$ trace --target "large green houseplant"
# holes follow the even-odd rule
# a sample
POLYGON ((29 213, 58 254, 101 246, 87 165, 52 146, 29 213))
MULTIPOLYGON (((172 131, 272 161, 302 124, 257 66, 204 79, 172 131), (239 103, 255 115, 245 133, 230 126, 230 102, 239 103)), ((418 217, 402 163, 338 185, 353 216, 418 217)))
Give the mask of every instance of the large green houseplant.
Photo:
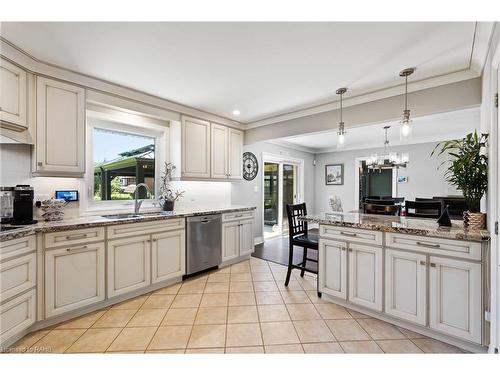
POLYGON ((475 131, 468 134, 463 138, 459 140, 453 140, 441 142, 436 146, 431 155, 435 155, 436 151, 438 155, 447 154, 450 158, 444 161, 440 166, 447 164, 445 177, 448 182, 461 190, 468 206, 468 210, 464 215, 465 224, 475 228, 484 228, 485 222, 485 215, 480 212, 480 203, 481 199, 487 190, 488 180, 488 159, 486 151, 488 139, 488 134, 479 134, 475 131))

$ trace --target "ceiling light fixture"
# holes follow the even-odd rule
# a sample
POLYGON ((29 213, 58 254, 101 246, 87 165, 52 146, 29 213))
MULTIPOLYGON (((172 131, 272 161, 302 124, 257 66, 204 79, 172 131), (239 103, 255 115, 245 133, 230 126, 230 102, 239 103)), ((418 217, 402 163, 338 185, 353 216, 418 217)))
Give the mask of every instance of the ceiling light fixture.
POLYGON ((236 109, 232 111, 232 114, 236 116, 239 116, 241 114, 240 110, 236 109))
POLYGON ((415 72, 416 68, 409 68, 402 70, 398 75, 405 78, 405 106, 403 112, 403 117, 399 124, 401 124, 400 129, 400 139, 404 141, 404 140, 408 140, 411 136, 412 129, 411 124, 412 120, 410 118, 410 111, 408 108, 408 76, 415 72))
POLYGON ((389 152, 389 148, 388 131, 391 127, 387 125, 388 126, 384 126, 385 134, 384 149, 384 153, 381 155, 373 154, 366 162, 368 168, 373 170, 377 170, 380 172, 384 169, 390 169, 402 167, 406 168, 407 164, 409 161, 409 153, 403 153, 400 155, 395 152, 389 152))
POLYGON ((338 136, 337 141, 337 147, 340 148, 345 144, 345 135, 346 133, 343 120, 343 94, 347 93, 347 88, 341 88, 337 89, 336 94, 340 95, 340 118, 339 127, 337 132, 338 136))

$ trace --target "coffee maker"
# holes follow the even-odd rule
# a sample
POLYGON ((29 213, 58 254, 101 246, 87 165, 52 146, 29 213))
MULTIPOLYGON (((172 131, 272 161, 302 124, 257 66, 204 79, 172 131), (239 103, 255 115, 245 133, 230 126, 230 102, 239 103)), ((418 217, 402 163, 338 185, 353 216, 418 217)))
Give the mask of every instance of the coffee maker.
POLYGON ((26 225, 33 224, 37 223, 37 220, 33 220, 33 210, 34 192, 34 188, 28 185, 17 185, 14 188, 13 220, 12 223, 14 225, 26 225))

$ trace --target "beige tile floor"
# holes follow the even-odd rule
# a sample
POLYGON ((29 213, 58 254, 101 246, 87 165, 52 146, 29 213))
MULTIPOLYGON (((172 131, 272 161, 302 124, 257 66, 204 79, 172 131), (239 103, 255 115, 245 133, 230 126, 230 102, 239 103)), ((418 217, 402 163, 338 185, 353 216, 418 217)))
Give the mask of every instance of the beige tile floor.
POLYGON ((462 353, 460 349, 353 311, 318 298, 316 294, 316 278, 309 274, 302 278, 295 271, 288 288, 284 287, 286 267, 255 258, 251 259, 197 278, 128 300, 119 304, 31 334, 17 342, 11 352, 100 353, 376 353, 462 353))

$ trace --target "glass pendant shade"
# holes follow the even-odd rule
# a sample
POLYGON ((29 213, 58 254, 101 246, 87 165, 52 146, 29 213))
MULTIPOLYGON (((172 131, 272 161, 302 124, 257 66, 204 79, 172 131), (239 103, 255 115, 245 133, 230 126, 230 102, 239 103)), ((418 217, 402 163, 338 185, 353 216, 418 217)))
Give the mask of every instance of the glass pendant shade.
POLYGON ((337 148, 342 148, 344 146, 345 142, 345 135, 344 133, 340 134, 339 132, 337 142, 337 148))

